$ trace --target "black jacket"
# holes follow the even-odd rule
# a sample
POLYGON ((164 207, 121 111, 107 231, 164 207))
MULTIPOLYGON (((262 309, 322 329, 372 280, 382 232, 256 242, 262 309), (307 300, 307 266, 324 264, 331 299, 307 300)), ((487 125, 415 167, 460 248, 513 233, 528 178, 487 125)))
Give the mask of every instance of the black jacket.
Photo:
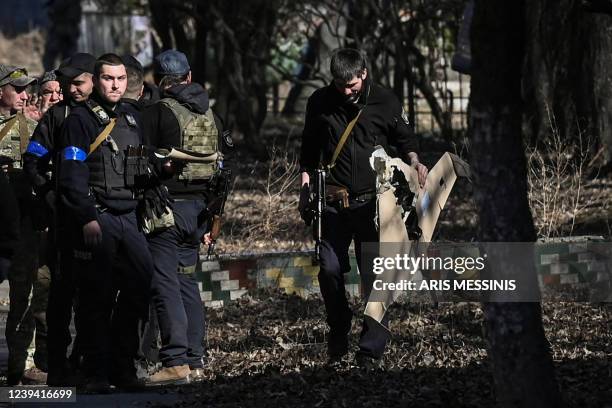
POLYGON ((64 121, 72 109, 78 105, 72 101, 61 101, 50 108, 43 116, 39 122, 30 140, 30 144, 26 152, 23 157, 23 168, 34 188, 39 193, 43 193, 52 188, 49 178, 47 174, 51 169, 51 161, 55 159, 55 148, 60 136, 61 127, 64 121), (34 142, 37 146, 32 149, 30 145, 34 142))
POLYGON ((19 239, 20 227, 20 213, 16 197, 12 187, 9 183, 8 178, 4 172, 0 170, 0 257, 9 258, 12 256, 15 245, 19 239))
MULTIPOLYGON (((81 225, 97 219, 96 205, 100 204, 115 211, 128 211, 136 207, 136 200, 106 200, 94 196, 90 191, 90 171, 85 159, 81 160, 67 159, 65 153, 65 148, 72 148, 77 149, 85 154, 89 151, 89 147, 106 126, 100 122, 87 106, 83 105, 74 108, 64 123, 57 148, 61 153, 59 179, 60 195, 62 203, 71 215, 71 220, 81 225)), ((114 109, 103 105, 94 94, 88 103, 100 104, 110 118, 133 112, 122 103, 117 104, 114 109)), ((136 128, 140 139, 142 142, 142 134, 140 129, 136 128)))
POLYGON ((328 179, 328 183, 347 187, 351 196, 375 191, 376 176, 369 163, 369 159, 376 145, 382 145, 391 156, 399 156, 406 160, 409 152, 418 152, 418 141, 402 117, 402 107, 397 97, 389 90, 366 81, 361 96, 357 103, 346 102, 342 94, 331 84, 315 91, 308 100, 300 154, 300 164, 303 171, 310 171, 322 165, 329 164, 341 136, 348 124, 357 114, 361 108, 365 106, 351 134, 342 149, 328 179))
MULTIPOLYGON (((182 146, 182 137, 178 121, 172 111, 165 105, 158 102, 144 108, 142 115, 143 126, 145 143, 156 149, 169 149, 182 146)), ((162 98, 172 98, 184 105, 193 112, 203 115, 209 108, 208 94, 202 86, 196 83, 174 85, 162 94, 162 98)), ((172 196, 191 196, 195 198, 208 191, 208 184, 202 184, 182 182, 172 177, 163 181, 172 196)), ((214 115, 215 123, 220 135, 223 131, 222 124, 218 116, 214 115)), ((220 136, 219 147, 223 150, 223 138, 220 136)))

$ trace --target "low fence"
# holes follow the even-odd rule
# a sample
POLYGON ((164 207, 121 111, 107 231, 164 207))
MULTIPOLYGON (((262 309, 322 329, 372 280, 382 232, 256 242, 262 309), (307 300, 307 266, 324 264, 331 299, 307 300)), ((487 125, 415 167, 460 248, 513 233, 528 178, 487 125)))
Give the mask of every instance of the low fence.
MULTIPOLYGON (((249 289, 262 288, 278 288, 289 294, 295 294, 305 297, 311 294, 320 293, 317 277, 319 266, 313 266, 310 252, 279 252, 277 253, 251 254, 236 256, 227 255, 216 261, 201 261, 197 268, 196 277, 200 283, 202 299, 208 307, 222 307, 225 302, 235 300, 247 293, 249 289)), ((553 241, 536 243, 535 248, 537 273, 541 289, 551 288, 566 289, 571 288, 575 289, 583 285, 598 286, 608 293, 612 282, 611 259, 603 259, 593 254, 592 247, 601 245, 602 239, 598 237, 579 237, 553 241)), ((360 279, 354 254, 350 259, 351 271, 345 275, 345 287, 347 292, 354 296, 361 296, 360 279)))
MULTIPOLYGON (((470 84, 469 77, 455 73, 453 80, 441 81, 434 87, 437 101, 444 112, 449 115, 453 130, 467 130, 470 84)), ((432 132, 439 132, 440 128, 433 115, 431 108, 426 99, 419 90, 415 88, 413 101, 415 109, 414 129, 417 133, 432 132)), ((274 115, 282 113, 291 87, 290 82, 284 82, 271 88, 267 95, 268 101, 268 112, 274 115)), ((296 101, 291 115, 305 115, 306 101, 315 88, 311 87, 305 87, 296 101)), ((408 112, 409 99, 405 98, 403 102, 404 110, 408 112)))

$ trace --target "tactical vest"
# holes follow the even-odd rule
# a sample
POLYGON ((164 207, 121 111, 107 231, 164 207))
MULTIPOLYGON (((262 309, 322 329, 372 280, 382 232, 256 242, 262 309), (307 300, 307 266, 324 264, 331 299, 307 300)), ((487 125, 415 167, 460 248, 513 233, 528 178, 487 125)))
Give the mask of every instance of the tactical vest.
MULTIPOLYGON (((132 188, 126 186, 125 175, 125 161, 126 150, 128 145, 137 146, 141 144, 139 135, 136 123, 129 113, 121 112, 116 119, 116 123, 112 131, 105 141, 90 155, 86 161, 90 172, 89 183, 93 192, 98 196, 112 200, 127 200, 134 199, 134 193, 132 188)), ((99 134, 106 126, 108 119, 105 124, 99 128, 99 134)), ((103 123, 97 118, 102 125, 103 123)))
POLYGON ((37 123, 20 113, 7 117, 0 116, 0 136, 2 136, 0 143, 0 155, 8 158, 14 161, 12 165, 15 168, 22 168, 21 157, 27 147, 30 137, 33 133, 36 127, 37 123))
MULTIPOLYGON (((170 98, 164 98, 159 101, 172 111, 178 122, 181 134, 181 144, 180 148, 192 152, 203 154, 212 154, 219 151, 218 140, 219 133, 214 120, 214 116, 211 109, 208 109, 205 114, 194 113, 174 99, 170 98)), ((177 177, 182 181, 205 180, 210 179, 212 175, 216 173, 219 167, 218 161, 211 163, 186 163, 184 167, 177 177)))

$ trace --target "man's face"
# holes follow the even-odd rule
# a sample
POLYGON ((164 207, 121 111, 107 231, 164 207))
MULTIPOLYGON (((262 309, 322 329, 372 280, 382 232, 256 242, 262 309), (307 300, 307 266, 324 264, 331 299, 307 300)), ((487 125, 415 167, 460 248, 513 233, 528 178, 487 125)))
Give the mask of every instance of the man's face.
POLYGON ((126 91, 127 83, 127 76, 124 64, 115 66, 109 65, 102 65, 99 76, 98 78, 94 78, 94 84, 99 95, 108 102, 113 103, 118 102, 126 91))
POLYGON ((88 73, 83 73, 71 79, 67 82, 64 92, 69 94, 73 101, 79 103, 84 101, 88 99, 93 90, 92 74, 88 73))
POLYGON ((0 88, 1 90, 0 101, 0 105, 6 109, 10 109, 11 113, 22 111, 29 96, 26 90, 28 86, 20 87, 16 87, 10 84, 6 84, 0 88))
POLYGON ((334 85, 339 92, 343 94, 347 102, 356 102, 360 95, 361 89, 362 91, 364 81, 367 76, 367 70, 364 69, 362 73, 358 75, 353 77, 350 81, 346 82, 341 79, 334 79, 333 81, 334 85))
POLYGON ((41 85, 40 89, 41 101, 41 110, 44 114, 50 107, 62 100, 62 94, 59 81, 48 81, 41 85))

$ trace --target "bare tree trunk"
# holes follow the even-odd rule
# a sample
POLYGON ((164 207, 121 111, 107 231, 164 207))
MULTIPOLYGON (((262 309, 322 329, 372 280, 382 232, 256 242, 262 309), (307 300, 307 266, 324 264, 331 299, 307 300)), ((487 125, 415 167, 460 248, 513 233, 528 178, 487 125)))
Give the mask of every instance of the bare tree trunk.
MULTIPOLYGON (((522 139, 522 122, 521 71, 524 52, 524 1, 488 0, 476 0, 471 36, 473 60, 471 100, 471 162, 474 178, 474 194, 480 216, 479 239, 483 242, 529 242, 535 240, 535 232, 527 198, 526 163, 522 139)), ((498 406, 505 408, 543 408, 560 406, 560 397, 548 344, 542 328, 540 303, 484 303, 484 307, 490 358, 493 364, 494 389, 498 406)), ((535 279, 535 267, 532 272, 535 279)))
POLYGON ((196 12, 200 16, 195 20, 196 28, 196 37, 194 51, 194 60, 192 72, 193 80, 204 85, 207 78, 207 66, 208 34, 209 32, 207 10, 203 3, 196 3, 196 12))
MULTIPOLYGON (((612 147, 612 138, 609 130, 612 123, 612 22, 609 16, 588 13, 582 10, 582 0, 535 0, 527 2, 527 57, 525 67, 524 89, 530 115, 526 116, 528 136, 532 142, 541 140, 542 136, 550 132, 552 121, 563 139, 570 141, 578 140, 579 132, 612 147)), ((609 162, 611 154, 609 150, 607 156, 609 162)))
POLYGON ((268 87, 265 70, 266 66, 271 61, 271 50, 279 9, 283 3, 259 0, 245 3, 219 1, 207 3, 209 20, 210 25, 215 27, 215 40, 211 42, 215 51, 217 66, 216 96, 220 105, 219 110, 230 125, 233 120, 244 135, 244 139, 249 149, 262 159, 267 157, 266 147, 261 141, 260 132, 267 113, 267 99, 266 94, 268 87))

